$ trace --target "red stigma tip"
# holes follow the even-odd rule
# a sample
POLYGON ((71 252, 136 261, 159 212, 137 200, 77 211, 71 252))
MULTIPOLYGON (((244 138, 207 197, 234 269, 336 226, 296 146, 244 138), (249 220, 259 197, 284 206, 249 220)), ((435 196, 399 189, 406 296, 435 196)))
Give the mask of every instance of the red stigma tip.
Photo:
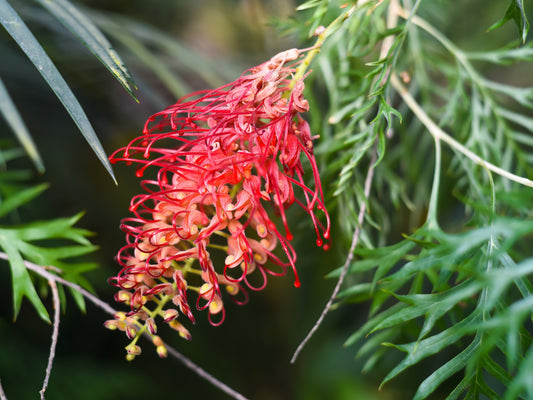
POLYGON ((324 232, 323 236, 325 239, 329 239, 330 237, 330 233, 331 232, 328 231, 324 232))
POLYGON ((301 286, 301 281, 300 283, 299 279, 296 279, 294 283, 294 285, 297 289, 298 288, 301 286))
POLYGON ((328 243, 324 245, 323 248, 324 251, 328 251, 330 248, 330 244, 328 243))
POLYGON ((287 240, 292 241, 293 237, 292 233, 288 232, 286 235, 287 240))
POLYGON ((321 247, 323 243, 322 239, 318 238, 317 238, 316 242, 317 246, 321 247))
POLYGON ((136 177, 141 178, 143 175, 143 171, 140 169, 135 172, 136 177))

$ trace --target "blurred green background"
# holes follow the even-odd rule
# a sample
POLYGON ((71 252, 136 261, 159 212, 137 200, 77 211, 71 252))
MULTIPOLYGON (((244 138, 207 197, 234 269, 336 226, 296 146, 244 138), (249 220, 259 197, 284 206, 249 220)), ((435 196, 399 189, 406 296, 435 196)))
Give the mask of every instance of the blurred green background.
MULTIPOLYGON (((189 91, 212 87, 235 79, 246 69, 287 48, 307 45, 296 35, 281 36, 271 22, 292 16, 298 2, 283 0, 120 0, 79 1, 99 25, 126 63, 139 87, 137 104, 99 62, 69 32, 32 1, 11 1, 56 64, 84 108, 108 154, 139 134, 147 117, 174 102, 189 91)), ((190 328, 193 338, 189 343, 162 328, 161 336, 170 344, 228 385, 251 399, 408 399, 416 380, 407 373, 378 392, 379 380, 387 373, 385 368, 374 376, 361 376, 361 362, 353 359, 354 349, 342 349, 342 343, 364 320, 368 310, 359 305, 343 307, 331 314, 293 366, 289 362, 292 354, 320 313, 336 282, 324 279, 325 274, 342 264, 345 250, 341 244, 326 253, 315 246, 314 233, 309 225, 297 224, 303 215, 301 210, 292 210, 290 216, 299 228, 294 243, 298 253, 298 265, 303 287, 294 289, 292 277, 271 279, 267 288, 260 293, 252 293, 246 306, 228 305, 226 322, 220 327, 209 326, 205 315, 198 313, 197 325, 190 328)), ((124 238, 118 227, 120 219, 128 215, 129 198, 140 190, 132 168, 116 165, 114 169, 119 183, 116 187, 48 86, 5 31, 0 28, 0 74, 32 133, 44 160, 47 173, 34 179, 50 182, 51 188, 20 216, 24 219, 66 217, 85 209, 86 215, 78 225, 95 232, 93 240, 101 249, 92 256, 102 267, 86 275, 99 296, 114 306, 114 289, 105 281, 119 270, 113 259, 124 238)), ((222 399, 227 397, 173 359, 159 359, 150 343, 141 343, 144 353, 133 362, 125 361, 126 336, 102 327, 108 316, 90 304, 84 316, 69 298, 66 313, 62 315, 57 353, 47 395, 47 399, 130 399, 175 398, 222 399)), ((6 262, 0 268, 0 379, 9 400, 36 399, 42 383, 50 345, 51 327, 42 322, 26 300, 16 322, 12 321, 11 279, 6 262)), ((441 27, 455 39, 466 37, 462 32, 472 29, 470 16, 477 13, 484 29, 504 12, 501 5, 481 8, 482 1, 472 1, 463 8, 450 9, 447 16, 439 16, 441 27)), ((0 119, 0 139, 13 137, 4 121, 0 119)), ((485 39, 479 37, 463 39, 460 45, 477 46, 485 39)), ((45 303, 51 309, 49 297, 45 303)))

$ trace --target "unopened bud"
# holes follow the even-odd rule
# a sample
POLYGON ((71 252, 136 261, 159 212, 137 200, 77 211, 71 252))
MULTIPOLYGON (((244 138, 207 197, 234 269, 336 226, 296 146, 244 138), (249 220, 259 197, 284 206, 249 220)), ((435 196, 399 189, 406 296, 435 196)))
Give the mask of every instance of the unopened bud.
POLYGON ((118 302, 124 303, 129 305, 131 300, 131 296, 132 296, 131 292, 130 292, 126 290, 121 290, 115 294, 115 300, 118 302))
POLYGON ((134 344, 130 344, 125 348, 129 356, 130 355, 136 356, 141 354, 141 350, 140 346, 134 344))
POLYGON ((127 317, 125 312, 116 312, 114 315, 115 319, 120 321, 124 321, 126 318, 127 317))
POLYGON ((177 318, 179 314, 177 310, 175 309, 166 309, 164 315, 164 320, 165 322, 169 322, 177 318))
POLYGON ((118 330, 124 331, 126 323, 122 321, 112 320, 108 320, 104 322, 104 326, 108 329, 113 330, 120 329, 118 330))
POLYGON ((181 337, 187 340, 191 340, 191 335, 189 332, 182 324, 175 320, 174 320, 169 323, 170 327, 178 331, 181 337))
POLYGON ((167 350, 165 346, 161 345, 156 347, 156 350, 158 354, 161 358, 166 358, 168 353, 167 354, 167 350))
POLYGON ((157 327, 155 322, 153 318, 148 318, 145 323, 146 326, 149 332, 149 333, 153 335, 157 333, 157 327))
POLYGON ((137 332, 138 330, 136 326, 135 325, 127 324, 125 330, 125 332, 128 338, 131 339, 132 339, 137 336, 137 332))
POLYGON ((152 341, 155 346, 162 346, 164 345, 162 340, 159 336, 155 335, 153 336, 152 337, 152 341))

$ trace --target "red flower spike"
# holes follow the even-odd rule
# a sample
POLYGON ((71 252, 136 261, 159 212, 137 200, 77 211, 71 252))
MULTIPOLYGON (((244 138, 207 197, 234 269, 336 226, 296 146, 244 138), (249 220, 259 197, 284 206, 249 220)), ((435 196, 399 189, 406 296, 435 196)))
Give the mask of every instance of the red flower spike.
MULTIPOLYGON (((312 137, 309 126, 300 114, 310 108, 303 96, 304 80, 290 81, 302 59, 303 50, 291 49, 276 55, 271 60, 247 71, 235 81, 220 88, 194 93, 149 118, 143 130, 143 134, 112 154, 109 161, 139 164, 136 174, 140 179, 149 167, 157 169, 157 178, 140 181, 144 192, 132 198, 130 208, 133 216, 122 221, 121 228, 126 234, 126 245, 118 252, 117 260, 123 269, 109 281, 120 289, 117 300, 131 304, 131 310, 127 317, 134 320, 136 327, 145 327, 155 336, 155 318, 160 317, 185 338, 190 339, 189 331, 178 321, 178 310, 164 307, 170 301, 194 323, 194 318, 187 294, 196 291, 195 308, 208 311, 208 319, 215 326, 225 319, 224 297, 228 295, 241 305, 249 297, 245 289, 260 290, 266 286, 268 275, 285 275, 288 266, 295 274, 295 287, 301 286, 295 266, 296 253, 290 242, 293 238, 285 210, 294 203, 299 204, 311 218, 317 235, 317 244, 328 249, 330 222, 324 203, 318 168, 313 155, 312 137), (308 187, 303 179, 302 155, 307 158, 311 167, 314 184, 308 187), (326 214, 326 225, 322 225, 315 214, 316 209, 326 214), (215 265, 213 259, 226 260, 220 265, 215 265), (152 312, 149 306, 152 301, 157 305, 152 312), (279 223, 273 217, 274 212, 279 215, 279 223), (223 257, 213 257, 217 252, 223 257)), ((134 337, 130 348, 136 346, 134 337)))

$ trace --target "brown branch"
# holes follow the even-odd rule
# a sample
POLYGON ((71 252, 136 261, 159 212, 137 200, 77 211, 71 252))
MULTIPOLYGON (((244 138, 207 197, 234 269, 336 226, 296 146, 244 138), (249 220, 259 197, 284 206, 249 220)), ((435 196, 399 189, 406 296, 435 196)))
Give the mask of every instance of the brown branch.
POLYGON ((325 317, 330 310, 343 282, 353 258, 355 249, 359 240, 361 229, 366 211, 366 203, 370 194, 370 190, 374 172, 374 167, 377 157, 377 152, 375 146, 374 148, 371 161, 365 180, 364 193, 365 198, 361 206, 358 216, 358 224, 353 234, 350 248, 344 264, 342 268, 342 272, 332 293, 320 316, 305 338, 302 341, 297 348, 290 362, 294 363, 304 347, 321 325, 325 317))
MULTIPOLYGON (((39 275, 49 280, 57 282, 69 287, 79 292, 87 299, 95 305, 110 315, 114 316, 118 311, 105 302, 101 300, 97 297, 80 286, 51 273, 44 267, 25 260, 24 261, 25 266, 39 275)), ((176 359, 181 362, 188 368, 200 377, 204 379, 220 390, 231 396, 237 400, 247 400, 247 398, 232 389, 227 385, 220 381, 197 365, 192 361, 173 348, 165 344, 165 346, 169 354, 176 359)), ((0 259, 8 260, 9 259, 5 253, 0 252, 0 259)), ((8 400, 3 398, 2 398, 0 396, 0 400, 8 400)))
POLYGON ((52 337, 52 344, 51 342, 49 357, 44 380, 43 385, 39 393, 40 393, 41 400, 46 400, 44 395, 47 388, 52 369, 53 361, 55 356, 55 352, 57 344, 59 332, 60 314, 60 302, 59 295, 56 283, 53 279, 48 281, 52 291, 54 312, 53 330, 52 337))

